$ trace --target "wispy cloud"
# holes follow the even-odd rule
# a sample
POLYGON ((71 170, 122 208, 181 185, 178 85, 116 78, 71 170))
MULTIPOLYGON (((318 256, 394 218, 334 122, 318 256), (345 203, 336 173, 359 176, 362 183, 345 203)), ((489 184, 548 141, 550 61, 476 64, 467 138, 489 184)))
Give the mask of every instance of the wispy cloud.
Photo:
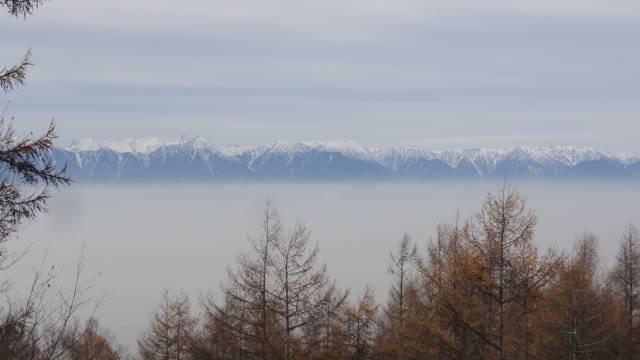
POLYGON ((43 118, 57 117, 63 140, 79 137, 175 136, 182 133, 195 133, 221 143, 262 143, 278 139, 353 138, 364 143, 403 143, 427 133, 431 143, 446 146, 494 142, 560 143, 583 142, 624 151, 640 152, 639 144, 628 135, 640 132, 637 116, 640 111, 640 49, 633 45, 640 35, 640 2, 622 0, 506 1, 333 0, 223 1, 195 0, 176 2, 147 0, 95 2, 60 0, 43 5, 28 21, 10 19, 0 24, 0 32, 16 34, 2 44, 0 63, 13 63, 27 47, 33 48, 35 64, 28 86, 10 95, 12 109, 25 129, 42 127, 43 118), (514 138, 494 137, 498 134, 521 134, 514 138), (610 134, 610 138, 586 136, 582 134, 610 134))

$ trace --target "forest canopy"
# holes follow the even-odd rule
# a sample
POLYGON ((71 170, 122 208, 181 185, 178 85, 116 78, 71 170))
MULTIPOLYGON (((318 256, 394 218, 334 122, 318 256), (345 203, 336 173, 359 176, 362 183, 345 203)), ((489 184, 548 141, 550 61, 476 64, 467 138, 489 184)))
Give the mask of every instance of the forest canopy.
POLYGON ((311 241, 309 229, 302 221, 286 229, 271 201, 263 209, 260 237, 250 239, 250 250, 237 256, 236 263, 229 267, 226 282, 219 293, 200 298, 200 311, 193 311, 185 294, 165 295, 148 328, 139 341, 141 359, 148 359, 562 359, 634 359, 638 357, 638 287, 640 280, 640 234, 632 224, 624 232, 613 269, 603 269, 598 256, 598 239, 588 232, 578 236, 570 252, 559 253, 552 249, 541 251, 535 246, 536 215, 521 192, 507 185, 496 192, 488 194, 478 210, 470 217, 439 225, 434 238, 425 244, 415 242, 407 235, 402 236, 390 254, 388 268, 390 279, 389 292, 380 303, 371 289, 362 284, 364 290, 356 293, 338 288, 328 269, 320 261, 318 244, 311 241))

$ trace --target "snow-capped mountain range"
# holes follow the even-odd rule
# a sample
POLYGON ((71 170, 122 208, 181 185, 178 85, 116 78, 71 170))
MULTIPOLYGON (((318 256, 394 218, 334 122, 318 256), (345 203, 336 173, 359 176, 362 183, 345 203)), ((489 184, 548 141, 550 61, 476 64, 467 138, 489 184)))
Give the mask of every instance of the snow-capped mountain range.
POLYGON ((66 164, 71 177, 78 181, 92 181, 105 182, 158 180, 171 181, 292 180, 423 179, 539 178, 571 178, 575 179, 610 178, 623 178, 640 179, 640 158, 628 154, 599 151, 588 147, 557 146, 549 147, 520 147, 497 149, 477 149, 434 151, 417 148, 396 148, 382 149, 366 147, 352 141, 333 141, 279 142, 256 146, 216 146, 199 137, 183 136, 172 140, 164 140, 157 138, 129 139, 122 141, 101 141, 90 139, 76 140, 66 147, 53 149, 52 156, 58 164, 66 164))

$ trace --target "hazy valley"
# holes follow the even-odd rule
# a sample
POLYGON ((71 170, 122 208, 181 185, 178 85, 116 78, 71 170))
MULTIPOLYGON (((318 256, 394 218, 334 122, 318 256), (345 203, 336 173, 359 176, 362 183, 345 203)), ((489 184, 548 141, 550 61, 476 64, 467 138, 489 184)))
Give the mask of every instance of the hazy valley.
MULTIPOLYGON (((434 237, 436 224, 454 221, 458 210, 465 217, 477 210, 487 192, 500 188, 501 181, 472 181, 303 183, 281 182, 274 183, 220 184, 185 183, 181 184, 96 185, 77 184, 60 192, 51 202, 51 211, 18 233, 20 241, 11 241, 12 249, 21 249, 33 243, 27 258, 12 269, 14 280, 25 288, 34 267, 47 252, 47 262, 63 268, 67 285, 73 276, 73 266, 84 244, 87 258, 86 276, 99 275, 92 281, 92 295, 106 296, 98 314, 103 324, 114 331, 118 340, 135 349, 135 340, 148 323, 150 312, 166 286, 176 291, 183 289, 197 306, 199 295, 210 291, 218 295, 228 266, 235 264, 237 253, 247 249, 247 237, 258 237, 261 211, 268 196, 272 198, 287 225, 303 219, 311 228, 311 240, 320 245, 320 262, 326 262, 330 273, 342 287, 351 287, 355 295, 367 285, 374 287, 379 301, 386 300, 390 276, 387 272, 389 252, 406 232, 422 247, 434 237)), ((601 254, 606 264, 611 264, 617 243, 626 224, 631 221, 640 222, 637 209, 640 199, 637 182, 605 181, 551 182, 536 181, 513 184, 527 195, 539 218, 534 241, 541 248, 570 249, 574 239, 585 231, 592 231, 601 238, 601 254)))

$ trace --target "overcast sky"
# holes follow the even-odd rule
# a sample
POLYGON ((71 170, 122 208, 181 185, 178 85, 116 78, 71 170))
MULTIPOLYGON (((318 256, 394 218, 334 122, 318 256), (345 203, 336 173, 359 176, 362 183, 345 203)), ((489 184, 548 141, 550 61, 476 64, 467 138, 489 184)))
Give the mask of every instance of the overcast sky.
POLYGON ((155 136, 172 138, 184 134, 199 135, 217 144, 258 144, 277 140, 350 139, 372 146, 409 145, 435 149, 529 145, 585 145, 640 154, 640 2, 634 0, 491 0, 477 1, 347 0, 184 0, 180 1, 136 0, 52 0, 26 20, 1 17, 0 65, 16 62, 27 48, 32 48, 35 66, 30 73, 28 86, 0 97, 20 129, 43 130, 51 116, 56 118, 62 143, 85 137, 108 139, 155 136))

